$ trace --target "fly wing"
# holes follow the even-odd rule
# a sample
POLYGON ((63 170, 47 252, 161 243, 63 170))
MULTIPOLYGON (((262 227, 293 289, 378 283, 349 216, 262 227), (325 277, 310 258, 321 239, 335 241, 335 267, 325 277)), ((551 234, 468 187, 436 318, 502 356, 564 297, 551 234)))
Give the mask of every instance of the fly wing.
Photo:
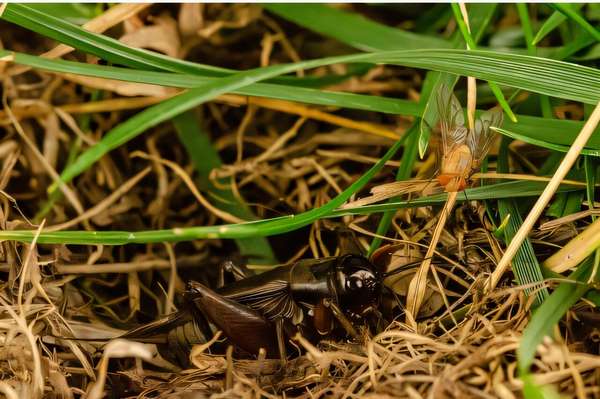
POLYGON ((436 98, 438 110, 440 130, 442 145, 442 150, 444 154, 448 154, 454 146, 459 145, 464 143, 467 136, 467 131, 464 125, 464 114, 460 103, 451 90, 445 84, 441 84, 436 98))
POLYGON ((487 154, 494 137, 494 132, 490 130, 490 126, 501 127, 503 120, 503 111, 497 107, 484 112, 475 122, 475 127, 471 130, 467 140, 467 144, 471 151, 476 168, 478 167, 487 154))

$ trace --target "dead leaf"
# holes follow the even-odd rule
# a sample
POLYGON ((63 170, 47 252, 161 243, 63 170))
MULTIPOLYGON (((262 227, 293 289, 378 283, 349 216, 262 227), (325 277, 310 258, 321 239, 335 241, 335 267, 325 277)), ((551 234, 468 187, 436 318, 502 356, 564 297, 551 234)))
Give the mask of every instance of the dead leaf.
POLYGON ((181 46, 176 22, 170 16, 162 15, 153 19, 155 25, 145 26, 132 32, 126 34, 119 39, 123 43, 133 47, 144 48, 158 51, 172 57, 177 57, 181 46))
POLYGON ((180 7, 178 18, 179 26, 179 30, 182 36, 191 36, 196 34, 204 25, 204 21, 202 13, 204 8, 204 5, 200 3, 182 3, 180 7))

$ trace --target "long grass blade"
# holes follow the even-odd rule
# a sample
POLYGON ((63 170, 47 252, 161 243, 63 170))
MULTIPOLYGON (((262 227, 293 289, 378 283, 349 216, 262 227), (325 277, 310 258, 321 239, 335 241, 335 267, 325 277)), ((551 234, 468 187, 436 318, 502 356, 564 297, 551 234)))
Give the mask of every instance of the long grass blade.
POLYGON ((586 282, 589 277, 592 270, 593 260, 593 256, 578 267, 576 271, 569 276, 569 282, 561 283, 558 287, 533 314, 521 338, 517 351, 519 372, 523 374, 527 373, 532 362, 538 347, 544 337, 551 335, 553 326, 557 324, 567 311, 573 305, 587 292, 590 287, 586 282))
MULTIPOLYGON (((38 243, 57 244, 63 243, 76 244, 95 244, 118 245, 130 243, 175 242, 202 239, 231 239, 282 234, 305 226, 320 218, 328 218, 352 215, 361 215, 403 208, 444 204, 447 200, 447 192, 425 197, 376 205, 371 205, 355 208, 335 209, 340 206, 369 181, 402 145, 407 136, 403 136, 373 167, 347 189, 324 206, 296 215, 291 215, 245 223, 213 226, 204 226, 135 232, 121 231, 71 231, 41 232, 38 243)), ((468 189, 458 194, 457 201, 488 200, 486 199, 538 197, 544 188, 547 182, 531 181, 512 181, 468 189)), ((0 231, 0 240, 14 240, 30 243, 36 233, 32 230, 0 231)), ((558 191, 564 192, 582 189, 571 185, 563 184, 558 191)))
MULTIPOLYGON (((202 128, 192 112, 188 111, 173 118, 173 123, 181 141, 194 165, 199 177, 199 187, 212 195, 213 201, 220 209, 246 220, 257 220, 256 216, 252 213, 249 207, 229 190, 221 187, 228 187, 230 182, 221 178, 217 187, 208 177, 212 170, 221 166, 221 160, 218 153, 214 148, 207 133, 202 128)), ((277 262, 267 239, 263 237, 249 237, 236 240, 241 255, 248 256, 254 264, 276 264, 277 262)))
MULTIPOLYGON (((535 305, 538 306, 548 297, 548 290, 543 284, 544 277, 530 240, 527 236, 512 261, 513 270, 518 283, 527 287, 524 291, 529 295, 535 295, 535 305)), ((507 220, 504 230, 504 236, 506 244, 510 243, 521 226, 523 222, 516 200, 512 198, 498 199, 498 208, 501 220, 507 220)), ((508 158, 508 149, 509 139, 503 138, 498 157, 497 171, 500 173, 509 173, 508 158)))
POLYGON ((600 31, 592 25, 579 14, 575 8, 573 8, 571 4, 565 3, 555 3, 550 5, 560 12, 579 25, 588 33, 598 41, 600 41, 600 31))

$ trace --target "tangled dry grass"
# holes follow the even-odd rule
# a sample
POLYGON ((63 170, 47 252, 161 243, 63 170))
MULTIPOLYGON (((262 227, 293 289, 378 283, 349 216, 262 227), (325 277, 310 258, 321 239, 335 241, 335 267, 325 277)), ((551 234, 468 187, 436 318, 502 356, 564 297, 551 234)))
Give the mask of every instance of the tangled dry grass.
MULTIPOLYGON (((151 320, 176 308, 185 280, 211 276, 216 265, 238 252, 232 241, 205 240, 174 244, 114 246, 28 245, 11 242, 1 243, 0 286, 0 391, 6 397, 103 397, 225 397, 455 397, 510 398, 522 396, 523 381, 517 376, 516 349, 530 314, 530 302, 521 289, 511 288, 511 275, 494 292, 483 294, 482 285, 501 255, 501 245, 491 231, 483 203, 469 202, 456 208, 443 231, 437 251, 441 262, 433 267, 444 289, 431 280, 427 303, 416 325, 405 323, 400 310, 396 321, 359 343, 322 341, 318 346, 296 336, 303 353, 281 369, 277 360, 239 358, 211 353, 209 345, 197 346, 192 353, 193 368, 181 371, 164 360, 153 345, 114 340, 108 345, 63 339, 71 335, 87 339, 115 336, 131 326, 151 320)), ((196 187, 194 165, 167 122, 104 157, 64 192, 64 198, 49 202, 45 189, 73 152, 97 142, 104 133, 134 112, 174 94, 176 89, 30 70, 1 61, 3 108, 0 112, 0 200, 1 229, 26 228, 108 230, 145 230, 181 226, 202 226, 240 219, 215 209, 196 187)), ((322 205, 355 180, 409 125, 412 118, 296 104, 283 101, 225 95, 195 111, 225 163, 211 174, 211 179, 231 178, 234 193, 241 193, 258 218, 297 213, 322 205)), ((132 46, 147 48, 177 57, 238 69, 314 58, 346 50, 341 45, 266 14, 256 5, 185 4, 145 6, 133 4, 122 24, 98 28, 132 46)), ((597 319, 593 319, 593 306, 581 300, 560 325, 561 340, 547 341, 539 348, 532 375, 538 384, 551 384, 566 397, 600 397, 597 319)), ((283 262, 338 254, 344 249, 338 233, 352 231, 359 245, 366 248, 376 229, 377 217, 358 216, 318 221, 309 228, 270 239, 277 258, 283 262)), ((423 74, 414 70, 379 66, 330 88, 336 90, 418 99, 423 74)), ((413 259, 423 255, 435 225, 438 208, 424 207, 397 211, 387 239, 413 259)), ((576 235, 583 226, 572 218, 536 229, 531 239, 541 257, 576 235)), ((2 21, 2 45, 36 55, 54 48, 56 44, 2 21)), ((399 163, 391 160, 370 187, 392 180, 399 163)), ((434 164, 427 159, 417 162, 413 175, 417 178, 430 178, 434 164)), ((516 143, 515 156, 541 158, 534 148, 516 143)), ((344 72, 344 65, 314 70, 314 76, 344 72)), ((74 51, 64 58, 99 61, 74 51)), ((405 281, 389 283, 403 296, 405 281)))

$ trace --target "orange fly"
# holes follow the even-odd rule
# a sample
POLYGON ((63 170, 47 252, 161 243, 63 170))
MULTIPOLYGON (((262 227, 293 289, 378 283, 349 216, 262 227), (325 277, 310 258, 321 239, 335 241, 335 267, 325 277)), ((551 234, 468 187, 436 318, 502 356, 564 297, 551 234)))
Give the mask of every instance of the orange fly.
MULTIPOLYGON (((471 128, 466 127, 463 110, 458 100, 446 85, 441 85, 436 100, 439 116, 439 133, 441 137, 441 144, 438 148, 437 160, 439 173, 437 178, 438 183, 448 192, 456 192, 463 191, 467 186, 471 176, 480 166, 488 152, 494 136, 491 126, 500 127, 503 119, 503 114, 500 108, 496 107, 482 113, 480 117, 475 120, 471 128)), ((371 189, 371 195, 345 204, 341 208, 351 208, 370 204, 400 195, 404 195, 417 192, 422 192, 427 188, 431 187, 431 180, 408 180, 389 183, 376 186, 371 189)))
POLYGON ((475 122, 473 127, 469 128, 465 127, 465 120, 463 110, 458 100, 446 85, 442 85, 438 93, 437 102, 441 140, 441 153, 438 158, 441 165, 437 179, 447 192, 455 192, 464 190, 470 177, 480 166, 483 159, 487 155, 494 135, 490 130, 491 126, 500 127, 503 119, 503 114, 500 108, 494 108, 483 113, 475 122))

